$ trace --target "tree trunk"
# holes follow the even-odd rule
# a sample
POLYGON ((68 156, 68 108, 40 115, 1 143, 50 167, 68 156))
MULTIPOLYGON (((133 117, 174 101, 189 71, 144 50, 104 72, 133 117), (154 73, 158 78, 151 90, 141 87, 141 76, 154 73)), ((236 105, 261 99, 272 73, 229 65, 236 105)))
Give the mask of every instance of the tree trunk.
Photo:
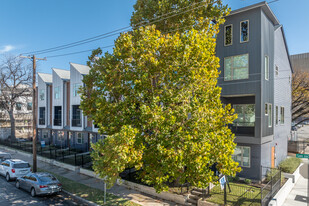
POLYGON ((9 112, 11 127, 11 141, 15 141, 16 140, 15 131, 15 119, 13 111, 14 110, 10 110, 9 112))

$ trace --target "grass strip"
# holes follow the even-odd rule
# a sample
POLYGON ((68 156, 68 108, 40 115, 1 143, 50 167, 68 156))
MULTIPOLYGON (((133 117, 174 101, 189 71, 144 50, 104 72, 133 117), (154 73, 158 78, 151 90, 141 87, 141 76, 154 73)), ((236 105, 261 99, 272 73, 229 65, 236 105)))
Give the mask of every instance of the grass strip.
MULTIPOLYGON (((242 184, 234 183, 229 183, 230 185, 231 191, 230 193, 228 187, 227 190, 227 204, 230 205, 246 205, 257 206, 261 204, 260 201, 260 192, 261 192, 260 188, 255 187, 242 184)), ((219 205, 223 205, 224 203, 224 194, 222 190, 221 189, 220 185, 217 185, 211 190, 209 199, 207 197, 207 201, 219 204, 219 205)))
POLYGON ((46 171, 42 169, 39 168, 38 171, 43 172, 48 172, 54 175, 62 184, 63 185, 63 189, 71 193, 88 200, 100 205, 107 205, 114 206, 112 205, 127 206, 139 206, 139 205, 135 203, 117 196, 109 193, 106 194, 106 204, 104 204, 104 192, 101 190, 94 188, 88 186, 74 181, 59 175, 52 172, 46 171))

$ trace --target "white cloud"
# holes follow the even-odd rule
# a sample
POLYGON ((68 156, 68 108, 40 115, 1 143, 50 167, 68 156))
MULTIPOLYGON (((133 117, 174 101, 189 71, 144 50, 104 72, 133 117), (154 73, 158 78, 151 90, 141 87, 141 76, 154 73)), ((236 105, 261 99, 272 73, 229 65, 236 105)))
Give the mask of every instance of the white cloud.
POLYGON ((0 49, 0 53, 3 53, 8 52, 14 49, 15 49, 15 47, 11 45, 6 45, 1 48, 3 49, 0 49))

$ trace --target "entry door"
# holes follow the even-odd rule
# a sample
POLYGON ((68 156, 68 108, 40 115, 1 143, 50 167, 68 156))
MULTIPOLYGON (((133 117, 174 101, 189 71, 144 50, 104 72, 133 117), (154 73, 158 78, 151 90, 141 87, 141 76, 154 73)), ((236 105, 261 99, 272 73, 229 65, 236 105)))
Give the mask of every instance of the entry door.
POLYGON ((271 154, 271 167, 274 168, 275 168, 275 147, 272 147, 271 154))

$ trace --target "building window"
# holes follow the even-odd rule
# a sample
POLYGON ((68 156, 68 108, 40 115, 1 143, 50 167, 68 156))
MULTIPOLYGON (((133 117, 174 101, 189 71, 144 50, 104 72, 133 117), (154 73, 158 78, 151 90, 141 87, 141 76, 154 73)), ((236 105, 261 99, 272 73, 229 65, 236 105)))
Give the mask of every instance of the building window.
POLYGON ((281 124, 284 124, 284 107, 281 107, 280 110, 280 116, 281 124))
POLYGON ((269 104, 268 107, 269 112, 268 113, 268 127, 272 127, 272 104, 269 104))
POLYGON ((54 92, 54 98, 56 99, 60 99, 60 87, 55 87, 54 92))
POLYGON ((227 46, 232 45, 233 41, 232 36, 233 29, 232 25, 228 25, 224 27, 224 46, 227 46))
POLYGON ((32 102, 28 102, 27 105, 27 109, 28 111, 32 110, 32 102))
POLYGON ((39 95, 40 100, 45 100, 45 90, 43 89, 41 89, 39 95))
POLYGON ((80 110, 79 105, 72 105, 72 111, 73 109, 72 116, 72 126, 75 127, 79 127, 83 126, 81 124, 81 108, 80 110))
POLYGON ((62 120, 61 122, 62 118, 62 107, 60 106, 55 106, 54 109, 54 126, 61 126, 62 124, 62 120))
POLYGON ((269 80, 269 57, 267 56, 265 56, 265 80, 269 80))
POLYGON ((277 77, 279 74, 279 68, 276 64, 275 69, 275 73, 277 77))
POLYGON ((78 96, 78 91, 81 86, 81 84, 76 83, 75 85, 74 83, 73 90, 73 94, 74 98, 76 96, 78 96))
POLYGON ((248 79, 249 77, 249 70, 248 63, 249 55, 247 54, 243 54, 245 55, 241 55, 229 57, 224 58, 224 80, 226 81, 233 80, 248 79))
POLYGON ((235 161, 239 163, 239 166, 246 167, 250 167, 250 147, 242 146, 236 146, 235 151, 234 149, 234 154, 232 156, 234 160, 235 161))
POLYGON ((83 134, 81 133, 77 133, 77 144, 83 144, 84 143, 83 134))
POLYGON ((245 20, 245 21, 240 22, 240 41, 241 43, 246 42, 250 41, 249 40, 249 20, 245 20))
POLYGON ((279 116, 278 112, 279 114, 278 107, 279 106, 276 106, 275 111, 276 115, 275 113, 276 116, 275 117, 276 120, 275 121, 277 127, 279 120, 279 116))
POLYGON ((236 120, 235 119, 234 124, 235 126, 239 126, 254 127, 255 125, 255 105, 253 104, 240 104, 238 105, 233 105, 235 112, 238 116, 236 120))
POLYGON ((265 114, 267 117, 268 113, 268 103, 265 103, 265 114))
POLYGON ((16 110, 20 111, 22 107, 22 103, 18 102, 16 104, 16 110))
POLYGON ((39 125, 45 125, 45 107, 39 107, 39 125))

